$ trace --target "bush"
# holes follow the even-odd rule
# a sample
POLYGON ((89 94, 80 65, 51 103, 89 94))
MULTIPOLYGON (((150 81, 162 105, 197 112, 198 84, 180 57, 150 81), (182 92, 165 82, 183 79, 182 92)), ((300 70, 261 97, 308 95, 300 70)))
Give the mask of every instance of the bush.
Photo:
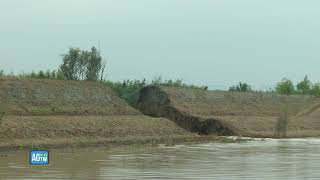
POLYGON ((137 102, 139 97, 139 93, 140 89, 144 87, 146 84, 145 78, 143 81, 135 80, 126 80, 122 82, 116 82, 108 81, 104 81, 104 85, 105 84, 112 88, 117 95, 121 98, 125 100, 131 105, 135 105, 137 102))
POLYGON ((276 92, 280 94, 289 95, 294 93, 295 91, 294 86, 292 81, 286 78, 283 78, 281 82, 277 83, 276 88, 276 92))

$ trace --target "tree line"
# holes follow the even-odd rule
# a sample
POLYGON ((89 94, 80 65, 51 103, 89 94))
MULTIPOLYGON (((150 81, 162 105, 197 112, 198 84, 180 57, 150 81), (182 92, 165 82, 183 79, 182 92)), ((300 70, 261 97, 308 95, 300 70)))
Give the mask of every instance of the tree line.
MULTIPOLYGON (((38 79, 74 80, 101 81, 110 86, 123 95, 127 95, 129 91, 135 91, 140 88, 147 85, 158 85, 179 87, 194 88, 208 90, 207 86, 188 85, 181 80, 163 80, 160 76, 155 78, 150 82, 135 80, 129 80, 121 82, 114 82, 106 80, 107 75, 105 71, 107 66, 107 60, 102 58, 101 51, 93 46, 90 50, 82 50, 79 48, 69 48, 67 53, 62 55, 62 62, 57 70, 49 70, 45 71, 41 70, 37 72, 34 71, 30 73, 21 73, 17 75, 18 77, 22 77, 38 79)), ((320 96, 320 83, 314 83, 309 80, 307 75, 303 80, 296 84, 287 78, 284 78, 276 84, 275 88, 270 91, 285 95, 299 94, 306 95, 316 95, 320 96)), ((230 87, 228 91, 245 92, 251 92, 255 90, 247 83, 241 82, 236 85, 230 87)), ((6 76, 5 72, 0 69, 0 76, 6 76)), ((12 73, 6 75, 12 76, 16 76, 12 73)))
MULTIPOLYGON (((302 80, 296 84, 294 84, 291 80, 287 78, 283 78, 281 81, 276 84, 275 89, 269 91, 284 95, 295 95, 293 94, 302 95, 315 95, 320 96, 320 83, 314 83, 310 80, 309 79, 307 75, 306 75, 303 80, 302 80)), ((250 92, 254 91, 251 85, 241 82, 238 84, 230 87, 228 91, 246 92, 250 92)))

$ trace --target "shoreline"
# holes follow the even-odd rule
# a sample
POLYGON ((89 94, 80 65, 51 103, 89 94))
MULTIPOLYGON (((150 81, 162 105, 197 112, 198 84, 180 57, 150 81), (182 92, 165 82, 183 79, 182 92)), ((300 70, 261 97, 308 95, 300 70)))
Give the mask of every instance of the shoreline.
POLYGON ((53 149, 76 148, 87 148, 91 147, 96 148, 104 148, 121 146, 148 145, 155 145, 164 144, 170 146, 170 145, 183 144, 213 143, 231 143, 246 142, 252 140, 247 138, 243 139, 241 137, 233 138, 212 135, 208 136, 199 136, 201 135, 187 136, 180 135, 178 136, 154 136, 140 137, 136 137, 106 138, 102 137, 96 138, 88 138, 84 137, 76 138, 51 139, 33 140, 33 141, 22 139, 17 139, 10 142, 9 141, 0 143, 0 152, 11 151, 28 150, 35 149, 53 149))

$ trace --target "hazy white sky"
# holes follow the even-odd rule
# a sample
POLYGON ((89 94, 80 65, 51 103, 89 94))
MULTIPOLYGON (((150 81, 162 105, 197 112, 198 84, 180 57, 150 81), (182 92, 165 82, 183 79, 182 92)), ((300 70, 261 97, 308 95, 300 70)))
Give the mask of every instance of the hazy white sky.
POLYGON ((270 87, 283 77, 287 77, 295 81, 302 79, 306 73, 313 81, 320 81, 320 1, 316 0, 177 0, 0 0, 0 69, 4 69, 8 72, 29 72, 33 70, 48 69, 56 69, 62 61, 60 55, 66 52, 68 47, 78 47, 86 49, 99 44, 104 56, 110 58, 109 69, 109 79, 116 80, 150 78, 160 74, 165 78, 181 78, 190 83, 205 84, 212 88, 225 88, 239 81, 245 81, 259 88, 270 87))

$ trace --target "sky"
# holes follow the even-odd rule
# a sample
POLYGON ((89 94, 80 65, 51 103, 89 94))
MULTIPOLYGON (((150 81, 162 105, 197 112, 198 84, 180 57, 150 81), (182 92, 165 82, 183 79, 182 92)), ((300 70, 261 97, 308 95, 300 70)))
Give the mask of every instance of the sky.
POLYGON ((186 82, 199 85, 208 85, 210 89, 224 89, 240 81, 249 83, 257 89, 263 89, 272 87, 285 76, 295 82, 302 80, 306 73, 312 81, 320 81, 320 10, 320 1, 316 0, 200 0, 0 0, 0 69, 10 72, 19 73, 58 68, 62 61, 62 55, 71 47, 78 47, 82 49, 88 49, 93 46, 100 47, 103 57, 108 59, 108 79, 115 80, 153 78, 160 75, 164 79, 182 79, 186 82))

